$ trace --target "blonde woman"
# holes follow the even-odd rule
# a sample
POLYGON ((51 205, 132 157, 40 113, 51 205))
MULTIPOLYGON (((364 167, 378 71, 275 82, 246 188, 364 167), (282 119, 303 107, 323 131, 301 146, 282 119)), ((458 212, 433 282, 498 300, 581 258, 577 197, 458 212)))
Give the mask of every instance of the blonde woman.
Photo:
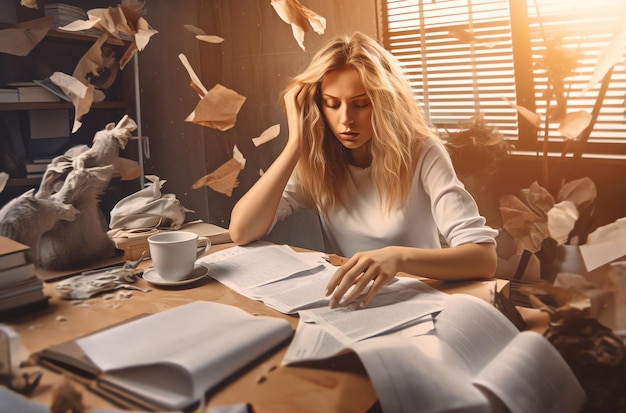
POLYGON ((453 280, 492 277, 496 269, 495 231, 486 225, 473 199, 457 178, 449 157, 432 126, 426 120, 396 59, 373 39, 359 32, 349 36, 337 37, 316 53, 308 67, 289 82, 282 96, 288 120, 289 136, 286 146, 271 166, 236 204, 231 214, 230 235, 236 244, 246 244, 265 236, 274 224, 299 208, 316 208, 319 214, 326 251, 350 258, 335 272, 327 287, 331 307, 344 306, 354 302, 365 307, 384 284, 389 282, 400 272, 444 280, 453 280), (442 248, 440 235, 445 239, 446 247, 442 248))

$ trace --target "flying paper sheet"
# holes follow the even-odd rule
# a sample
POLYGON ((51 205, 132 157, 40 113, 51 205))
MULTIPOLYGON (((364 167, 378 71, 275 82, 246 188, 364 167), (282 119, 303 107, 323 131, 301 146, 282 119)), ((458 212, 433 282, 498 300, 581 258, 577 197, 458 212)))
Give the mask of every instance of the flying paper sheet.
POLYGON ((191 66, 185 55, 181 53, 178 57, 186 69, 191 79, 190 87, 196 91, 201 98, 193 112, 189 114, 185 120, 190 122, 224 131, 233 127, 236 121, 237 115, 246 98, 238 93, 219 84, 215 85, 211 90, 207 90, 191 66))
POLYGON ((238 186, 238 174, 245 166, 246 160, 236 146, 233 148, 233 158, 228 161, 209 174, 204 176, 195 182, 192 186, 193 189, 197 189, 203 186, 207 186, 216 191, 230 197, 234 188, 238 186))
POLYGON ((305 7, 297 0, 271 0, 271 4, 281 19, 286 23, 291 25, 293 35, 300 47, 305 51, 304 40, 305 33, 309 31, 309 23, 314 31, 319 34, 323 34, 326 27, 326 19, 309 9, 305 7))
POLYGON ((117 39, 124 40, 132 39, 132 44, 129 46, 120 60, 120 68, 123 69, 127 63, 137 51, 143 50, 147 45, 151 37, 158 32, 150 27, 147 21, 137 12, 127 7, 118 6, 104 9, 92 9, 87 12, 89 19, 88 21, 78 20, 60 28, 67 31, 78 31, 93 28, 106 32, 117 39))
POLYGON ((224 131, 232 128, 235 124, 238 113, 246 99, 244 96, 240 95, 236 92, 221 85, 217 84, 205 94, 197 105, 195 109, 185 120, 204 126, 224 131))
POLYGON ((258 137, 253 138, 252 140, 255 146, 257 147, 275 138, 279 135, 280 131, 280 123, 272 126, 267 129, 258 137))
POLYGON ((220 43, 224 41, 224 39, 218 36, 212 35, 208 35, 201 29, 197 27, 190 24, 185 24, 184 27, 189 31, 195 34, 197 39, 209 43, 220 43))
POLYGON ((66 96, 70 98, 75 108, 75 113, 72 133, 74 133, 81 127, 82 123, 80 122, 83 115, 89 112, 94 96, 94 91, 95 89, 93 85, 86 85, 74 77, 61 72, 54 72, 50 77, 51 81, 62 89, 66 96))
POLYGON ((0 30, 0 52, 20 56, 26 56, 47 34, 52 22, 52 17, 43 17, 45 18, 36 19, 20 23, 10 28, 0 30))

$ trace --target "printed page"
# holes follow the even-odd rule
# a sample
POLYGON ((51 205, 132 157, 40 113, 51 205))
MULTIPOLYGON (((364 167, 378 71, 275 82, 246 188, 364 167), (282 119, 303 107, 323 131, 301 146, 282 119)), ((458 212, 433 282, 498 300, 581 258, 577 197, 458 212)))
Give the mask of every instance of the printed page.
POLYGON ((408 277, 399 277, 390 284, 385 285, 365 308, 359 308, 357 305, 332 309, 328 307, 321 307, 300 311, 299 315, 303 321, 318 324, 345 343, 351 343, 386 332, 427 315, 441 311, 450 296, 416 279, 408 277))
POLYGON ((296 276, 292 276, 275 282, 252 288, 240 291, 241 294, 250 298, 264 302, 268 306, 273 308, 285 314, 292 314, 307 308, 328 306, 329 299, 324 293, 327 285, 337 268, 328 264, 322 264, 317 272, 296 276))
POLYGON ((403 413, 426 412, 491 413, 491 407, 487 398, 473 385, 466 365, 450 347, 434 335, 422 335, 411 339, 407 339, 390 336, 377 337, 356 343, 351 346, 363 363, 374 386, 383 411, 403 413))
MULTIPOLYGON (((318 360, 329 358, 350 350, 350 343, 345 342, 329 333, 324 327, 311 323, 305 323, 300 319, 296 332, 282 361, 283 366, 303 361, 318 360)), ((435 327, 430 314, 417 320, 408 323, 397 328, 385 333, 385 335, 400 338, 406 338, 426 334, 432 332, 435 327)))
POLYGON ((234 247, 214 254, 210 254, 200 258, 197 263, 207 267, 210 276, 232 289, 238 292, 300 274, 317 272, 321 269, 319 265, 300 258, 296 252, 286 245, 261 244, 257 245, 234 247))
POLYGON ((359 309, 354 307, 331 309, 328 306, 299 311, 300 319, 295 335, 283 359, 283 365, 306 360, 323 359, 337 354, 357 341, 383 334, 394 333, 405 337, 416 334, 423 334, 433 329, 431 314, 441 311, 448 298, 448 295, 427 285, 419 280, 407 277, 398 277, 397 281, 383 287, 367 308, 359 309))
POLYGON ((483 300, 466 294, 452 294, 446 304, 445 308, 435 319, 436 335, 458 352, 460 357, 467 363, 470 375, 474 376, 479 372, 493 359, 494 355, 500 351, 515 337, 519 334, 519 330, 497 309, 483 300))
POLYGON ((554 413, 573 412, 579 412, 585 401, 585 393, 570 368, 552 344, 544 337, 530 330, 519 334, 474 379, 474 383, 488 389, 501 399, 512 412, 550 412, 554 413))
POLYGON ((542 336, 531 331, 520 333, 508 319, 494 307, 475 297, 463 294, 451 295, 444 309, 435 319, 436 335, 458 354, 459 358, 466 364, 468 373, 474 380, 475 384, 486 388, 498 397, 512 411, 527 412, 577 412, 582 406, 585 397, 575 377, 556 349, 542 336), (553 397, 556 393, 566 397, 553 397))

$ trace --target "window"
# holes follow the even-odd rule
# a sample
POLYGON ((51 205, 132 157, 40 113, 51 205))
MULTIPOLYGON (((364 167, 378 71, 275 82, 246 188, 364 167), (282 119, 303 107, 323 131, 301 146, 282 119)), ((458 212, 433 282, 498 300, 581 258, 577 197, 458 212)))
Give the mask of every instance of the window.
MULTIPOLYGON (((602 83, 582 93, 590 80, 600 54, 625 27, 626 17, 623 0, 475 0, 379 0, 382 42, 402 63, 416 94, 433 123, 443 131, 459 130, 461 123, 482 112, 486 122, 495 126, 520 151, 541 151, 545 133, 546 111, 552 113, 563 107, 556 103, 565 99, 568 113, 583 110, 592 113, 602 83), (539 129, 519 115, 513 104, 520 105, 541 115, 542 121, 539 129), (558 89, 560 73, 565 76, 562 88, 558 89), (546 70, 546 62, 553 64, 546 70), (554 89, 550 99, 545 98, 554 89)), ((585 153, 600 155, 626 155, 626 120, 625 116, 626 76, 625 63, 621 60, 613 68, 600 111, 585 148, 585 153)), ((559 121, 548 121, 548 151, 561 153, 566 141, 558 131, 559 121)))

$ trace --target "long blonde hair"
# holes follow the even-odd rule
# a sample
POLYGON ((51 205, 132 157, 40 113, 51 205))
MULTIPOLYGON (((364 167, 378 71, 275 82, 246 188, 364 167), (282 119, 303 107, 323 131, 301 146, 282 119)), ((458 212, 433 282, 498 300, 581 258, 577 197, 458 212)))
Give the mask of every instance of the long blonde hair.
POLYGON ((339 204, 345 205, 347 200, 342 199, 342 189, 348 177, 349 151, 336 139, 326 124, 321 108, 321 83, 328 72, 349 67, 358 71, 372 105, 372 122, 374 134, 368 145, 372 156, 371 173, 380 194, 380 202, 389 210, 404 203, 412 186, 417 160, 425 139, 436 137, 436 133, 425 117, 396 59, 375 40, 358 32, 351 35, 338 36, 315 54, 311 62, 305 70, 291 80, 281 95, 281 103, 285 93, 297 84, 304 84, 301 93, 304 97, 301 109, 302 138, 301 151, 296 173, 306 196, 326 212, 339 204))

